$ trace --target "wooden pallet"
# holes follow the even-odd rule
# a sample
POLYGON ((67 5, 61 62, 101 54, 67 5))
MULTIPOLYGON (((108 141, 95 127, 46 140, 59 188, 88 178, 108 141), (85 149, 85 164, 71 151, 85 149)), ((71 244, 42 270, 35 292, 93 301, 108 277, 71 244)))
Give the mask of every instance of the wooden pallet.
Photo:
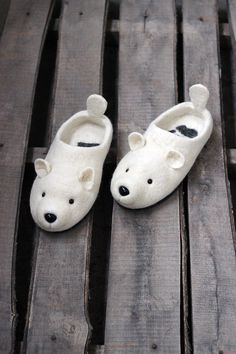
POLYGON ((55 1, 51 0, 12 0, 4 3, 0 17, 1 38, 0 43, 0 154, 0 353, 118 353, 138 354, 155 353, 164 354, 193 353, 236 354, 236 279, 234 210, 236 206, 236 119, 234 101, 236 90, 235 38, 236 34, 236 1, 230 0, 218 10, 216 0, 184 0, 176 5, 174 0, 157 1, 141 0, 128 1, 82 0, 55 1), (30 215, 28 201, 34 174, 32 163, 36 157, 43 157, 59 126, 76 111, 84 109, 86 98, 90 93, 103 93, 109 102, 108 115, 114 124, 114 141, 104 169, 104 175, 99 197, 93 209, 81 223, 70 230, 56 235, 41 231, 34 224, 30 215), (126 210, 113 203, 109 190, 110 179, 116 163, 127 150, 127 134, 133 131, 144 132, 149 123, 160 113, 176 103, 188 98, 188 87, 197 82, 205 84, 210 90, 209 108, 214 118, 214 132, 190 173, 178 190, 158 205, 142 210, 126 210))

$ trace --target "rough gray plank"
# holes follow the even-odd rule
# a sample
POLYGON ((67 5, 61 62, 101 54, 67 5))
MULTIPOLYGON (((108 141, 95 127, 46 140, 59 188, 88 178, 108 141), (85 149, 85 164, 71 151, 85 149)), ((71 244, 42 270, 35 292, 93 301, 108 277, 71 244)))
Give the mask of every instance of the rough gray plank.
MULTIPOLYGON (((54 353, 73 354, 84 353, 89 331, 89 321, 87 317, 87 291, 88 281, 87 277, 90 239, 92 221, 91 212, 82 222, 69 231, 58 234, 52 234, 40 231, 35 257, 34 274, 32 278, 32 297, 29 311, 24 350, 28 353, 54 353)), ((100 91, 102 79, 101 75, 106 0, 87 0, 81 1, 71 0, 64 2, 62 11, 59 36, 59 44, 57 74, 55 89, 55 97, 52 115, 52 127, 53 135, 60 125, 75 112, 85 108, 87 96, 100 91)))
POLYGON ((36 77, 41 50, 50 11, 50 0, 39 1, 12 0, 7 19, 1 39, 0 46, 0 125, 1 129, 0 134, 0 210, 1 214, 0 229, 0 340, 0 353, 9 353, 14 344, 14 330, 16 318, 14 282, 14 270, 15 240, 18 222, 18 210, 28 135, 36 77))
MULTIPOLYGON (((105 353, 130 353, 141 354, 154 352, 163 354, 180 353, 180 228, 178 191, 158 205, 142 210, 128 210, 114 204, 108 287, 108 294, 106 318, 105 345, 105 353)), ((128 151, 127 140, 128 133, 135 131, 143 132, 152 120, 160 113, 175 103, 175 65, 176 33, 174 3, 170 0, 163 2, 151 2, 147 0, 122 1, 120 16, 119 83, 118 152, 118 158, 128 151)))
POLYGON ((214 118, 214 130, 211 138, 188 177, 188 196, 191 280, 192 305, 193 350, 195 354, 220 353, 234 354, 236 346, 236 269, 234 243, 234 225, 232 219, 232 213, 225 161, 225 152, 223 147, 222 136, 219 76, 219 61, 218 20, 215 0, 183 0, 184 66, 184 73, 185 95, 188 100, 188 87, 194 83, 199 82, 207 86, 210 92, 210 98, 208 107, 214 118))

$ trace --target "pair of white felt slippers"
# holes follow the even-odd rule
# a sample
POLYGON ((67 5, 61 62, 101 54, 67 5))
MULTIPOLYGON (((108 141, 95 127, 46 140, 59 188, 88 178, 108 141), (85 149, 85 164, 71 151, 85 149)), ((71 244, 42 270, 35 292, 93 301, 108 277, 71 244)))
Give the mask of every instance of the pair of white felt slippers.
MULTIPOLYGON (((31 213, 35 222, 43 229, 49 231, 62 231, 70 228, 79 222, 86 215, 93 205, 99 191, 104 161, 109 149, 112 138, 112 126, 110 120, 104 115, 108 102, 100 95, 90 95, 87 101, 87 110, 76 113, 60 127, 45 159, 35 159, 35 170, 37 175, 31 191, 30 202, 31 213)), ((191 87, 189 91, 191 101, 179 104, 164 112, 151 123, 143 135, 136 132, 131 133, 128 138, 130 150, 120 161, 113 175, 111 183, 111 192, 116 201, 126 208, 136 209, 151 206, 164 198, 175 190, 190 170, 201 150, 211 135, 213 124, 210 112, 205 108, 209 97, 208 89, 200 84, 191 87)))

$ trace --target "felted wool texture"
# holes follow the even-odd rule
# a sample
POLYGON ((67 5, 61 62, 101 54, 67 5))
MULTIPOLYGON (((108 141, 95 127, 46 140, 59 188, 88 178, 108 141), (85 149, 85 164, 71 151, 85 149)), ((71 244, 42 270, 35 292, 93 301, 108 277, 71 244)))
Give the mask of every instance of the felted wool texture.
POLYGON ((30 207, 32 216, 34 220, 42 229, 53 232, 58 231, 62 231, 70 228, 80 221, 86 215, 93 205, 98 193, 101 181, 103 167, 104 161, 110 147, 112 136, 112 126, 110 120, 104 115, 107 105, 106 99, 99 95, 90 95, 87 101, 87 110, 76 113, 61 126, 56 135, 47 154, 45 159, 36 159, 35 164, 35 169, 37 176, 33 184, 30 197, 30 207))
POLYGON ((207 88, 199 83, 191 87, 189 91, 191 102, 184 102, 179 104, 164 112, 151 123, 146 131, 143 135, 136 132, 131 133, 128 138, 130 150, 121 160, 117 166, 112 178, 111 185, 111 191, 114 199, 123 206, 128 208, 135 209, 147 207, 152 205, 158 202, 175 190, 190 170, 201 150, 206 143, 210 136, 213 128, 213 122, 210 112, 205 108, 209 97, 209 93, 207 88))

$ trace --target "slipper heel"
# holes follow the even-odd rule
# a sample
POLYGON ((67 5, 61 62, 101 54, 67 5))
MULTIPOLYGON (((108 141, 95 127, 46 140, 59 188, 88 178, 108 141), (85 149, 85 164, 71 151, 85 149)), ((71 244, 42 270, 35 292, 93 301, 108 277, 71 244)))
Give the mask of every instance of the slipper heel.
POLYGON ((200 111, 203 111, 205 108, 207 104, 209 97, 209 92, 207 88, 201 84, 196 84, 192 86, 191 86, 189 90, 189 94, 191 101, 196 109, 200 111))
POLYGON ((102 96, 95 94, 91 95, 90 95, 87 100, 87 111, 89 115, 94 116, 98 118, 102 118, 107 108, 107 102, 102 96))

